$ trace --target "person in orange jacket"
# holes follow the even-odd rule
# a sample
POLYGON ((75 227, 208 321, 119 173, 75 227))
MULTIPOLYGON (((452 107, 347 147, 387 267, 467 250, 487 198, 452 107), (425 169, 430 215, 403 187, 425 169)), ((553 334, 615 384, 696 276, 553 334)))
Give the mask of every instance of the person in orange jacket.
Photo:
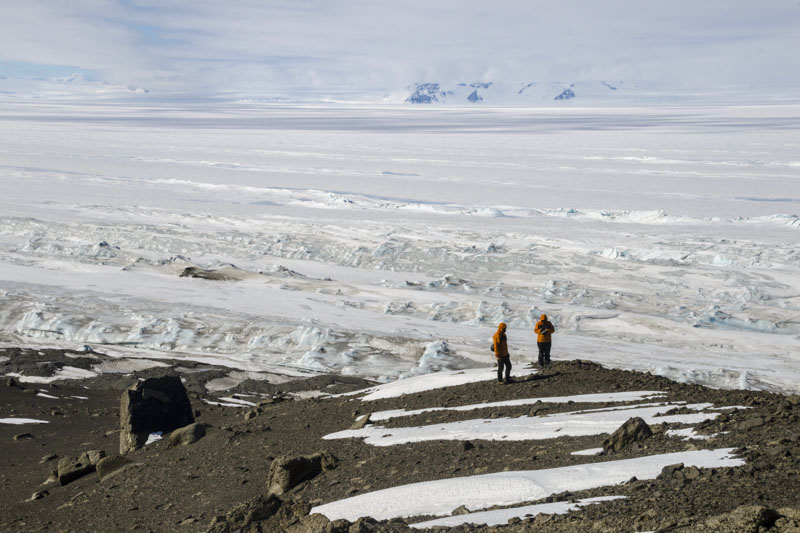
POLYGON ((493 349, 497 362, 497 375, 499 383, 509 383, 510 379, 511 365, 507 342, 506 331, 507 327, 505 323, 501 322, 498 327, 497 331, 493 337, 493 349), (505 378, 503 378, 503 371, 505 368, 505 378))
POLYGON ((553 325, 547 318, 547 314, 542 314, 539 321, 535 326, 534 330, 537 335, 537 344, 539 352, 538 359, 538 364, 540 368, 550 365, 550 354, 552 342, 551 339, 551 335, 555 330, 553 325))

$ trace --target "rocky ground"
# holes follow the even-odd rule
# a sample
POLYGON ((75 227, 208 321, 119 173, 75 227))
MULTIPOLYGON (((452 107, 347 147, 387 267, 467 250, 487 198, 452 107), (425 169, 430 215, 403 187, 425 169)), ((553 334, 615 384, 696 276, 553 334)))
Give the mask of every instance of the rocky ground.
MULTIPOLYGON (((627 498, 590 506, 562 515, 541 515, 495 527, 461 526, 454 531, 700 531, 800 531, 800 398, 750 391, 726 391, 675 383, 653 375, 607 369, 581 361, 557 362, 546 372, 504 387, 490 381, 365 403, 348 396, 299 399, 303 391, 314 390, 336 393, 363 388, 370 384, 355 378, 323 376, 277 384, 247 381, 234 390, 211 394, 203 384, 226 374, 224 369, 180 362, 196 421, 204 424, 205 436, 188 445, 171 445, 167 437, 125 455, 127 467, 102 476, 94 472, 64 484, 52 475, 60 461, 91 452, 113 456, 119 454, 120 398, 124 390, 141 379, 176 371, 174 367, 43 385, 21 384, 9 377, 0 382, 0 418, 20 417, 47 420, 48 424, 0 425, 0 531, 183 531, 338 531, 342 532, 411 531, 406 524, 419 518, 378 523, 364 518, 353 524, 307 515, 312 506, 379 489, 421 481, 503 471, 537 469, 700 448, 734 447, 747 464, 724 469, 672 469, 653 480, 633 480, 623 485, 551 496, 547 502, 614 494, 627 498), (650 426, 654 434, 639 444, 605 456, 572 456, 570 450, 599 447, 607 435, 520 442, 477 441, 470 442, 437 441, 377 448, 352 439, 322 440, 324 435, 350 427, 357 417, 369 411, 460 405, 520 398, 626 391, 664 390, 669 401, 710 402, 719 407, 740 405, 699 426, 698 432, 716 435, 707 441, 687 441, 665 435, 665 424, 650 426), (277 495, 268 495, 270 472, 289 457, 318 454, 319 473, 277 495), (238 391, 259 407, 233 407, 208 404, 238 391)), ((63 365, 89 369, 101 355, 48 350, 0 349, 0 374, 49 375, 63 365)), ((389 420, 384 425, 415 425, 480 417, 504 417, 575 410, 570 404, 542 404, 461 412, 440 412, 389 420)), ((581 408, 603 407, 603 404, 581 404, 581 408)))

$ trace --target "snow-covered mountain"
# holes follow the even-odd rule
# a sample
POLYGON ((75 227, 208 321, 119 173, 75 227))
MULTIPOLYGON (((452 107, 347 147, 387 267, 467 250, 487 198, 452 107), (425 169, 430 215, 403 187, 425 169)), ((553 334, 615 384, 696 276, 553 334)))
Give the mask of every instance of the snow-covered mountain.
POLYGON ((0 96, 32 98, 95 98, 124 97, 148 94, 149 89, 131 85, 122 85, 90 78, 81 73, 76 73, 63 76, 40 76, 30 77, 0 76, 0 96))
POLYGON ((451 86, 433 82, 415 83, 396 95, 390 95, 388 99, 414 104, 543 104, 573 100, 578 101, 619 100, 621 95, 632 91, 622 82, 614 82, 599 81, 595 82, 576 82, 572 83, 550 82, 505 83, 487 82, 459 83, 451 86))

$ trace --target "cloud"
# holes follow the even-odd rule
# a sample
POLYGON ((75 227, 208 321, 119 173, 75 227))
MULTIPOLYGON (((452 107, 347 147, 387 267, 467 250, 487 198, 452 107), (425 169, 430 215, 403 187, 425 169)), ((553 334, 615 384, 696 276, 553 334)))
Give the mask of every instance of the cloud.
POLYGON ((576 0, 563 2, 502 0, 486 3, 447 0, 392 2, 369 0, 306 1, 240 0, 225 2, 206 0, 78 0, 71 2, 28 0, 24 2, 3 2, 0 9, 4 30, 0 40, 0 61, 70 66, 99 73, 107 79, 123 83, 195 88, 201 90, 261 90, 265 92, 298 89, 395 89, 416 81, 448 82, 499 79, 507 81, 609 79, 698 88, 778 84, 795 86, 800 79, 800 31, 800 6, 796 0, 772 0, 768 3, 734 0, 647 2, 631 0, 576 0))

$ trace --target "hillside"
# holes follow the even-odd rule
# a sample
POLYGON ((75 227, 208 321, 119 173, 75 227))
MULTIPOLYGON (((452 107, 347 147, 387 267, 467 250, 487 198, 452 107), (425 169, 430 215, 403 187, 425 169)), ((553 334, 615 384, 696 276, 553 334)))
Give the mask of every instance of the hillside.
MULTIPOLYGON (((795 487, 800 466, 800 398, 753 391, 718 390, 676 383, 650 374, 607 369, 583 361, 558 361, 542 372, 516 367, 514 384, 497 385, 491 368, 426 375, 371 388, 365 393, 338 395, 372 385, 355 377, 325 376, 274 383, 244 381, 234 389, 209 392, 205 384, 226 374, 223 369, 180 361, 170 367, 104 375, 88 380, 35 384, 8 377, 0 388, 1 432, 5 460, 1 463, 0 531, 408 531, 410 524, 433 520, 499 524, 458 526, 460 531, 523 531, 546 524, 547 531, 756 531, 798 531, 800 499, 795 487), (58 460, 92 450, 118 454, 120 394, 138 379, 172 372, 183 377, 198 422, 208 425, 204 437, 190 445, 169 447, 166 437, 126 455, 135 464, 101 480, 94 472, 64 485, 45 483, 58 460), (270 470, 283 456, 323 453, 323 471, 276 497, 266 497, 270 470), (652 436, 607 453, 597 454, 609 432, 630 416, 642 416, 652 430, 652 436), (429 511, 390 518, 415 505, 421 505, 429 511), (527 496, 501 503, 524 483, 527 496), (8 420, 25 418, 48 423, 11 424, 8 420), (383 523, 350 515, 377 515, 383 523), (335 520, 329 521, 311 510, 324 512, 335 520), (372 413, 370 423, 358 417, 372 413)), ((89 367, 102 354, 6 349, 0 355, 2 373, 48 376, 58 369, 89 367)))

